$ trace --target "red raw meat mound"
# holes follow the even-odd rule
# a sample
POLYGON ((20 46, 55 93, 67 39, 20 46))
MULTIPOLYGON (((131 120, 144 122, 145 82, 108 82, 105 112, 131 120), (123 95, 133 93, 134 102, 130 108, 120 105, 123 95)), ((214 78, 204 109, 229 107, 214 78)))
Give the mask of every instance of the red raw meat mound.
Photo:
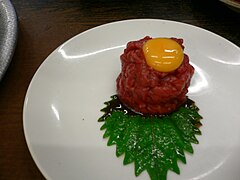
MULTIPOLYGON (((137 41, 132 41, 128 43, 124 53, 120 56, 122 65, 122 70, 117 79, 117 92, 118 96, 122 103, 135 112, 143 114, 161 115, 170 113, 174 111, 186 101, 186 92, 187 94, 191 78, 194 72, 194 68, 189 64, 189 58, 185 53, 183 62, 178 69, 171 72, 159 72, 155 70, 151 67, 147 65, 142 48, 144 43, 151 38, 148 36, 144 38, 137 41)), ((174 40, 178 43, 184 48, 182 39, 172 38, 174 40)))

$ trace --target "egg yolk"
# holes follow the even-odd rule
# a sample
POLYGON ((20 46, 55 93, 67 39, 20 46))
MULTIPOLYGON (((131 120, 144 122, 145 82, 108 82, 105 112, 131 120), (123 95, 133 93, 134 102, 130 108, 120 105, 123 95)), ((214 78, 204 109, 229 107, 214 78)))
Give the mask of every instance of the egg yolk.
POLYGON ((169 38, 155 38, 150 40, 149 40, 144 44, 143 49, 144 54, 147 64, 154 69, 160 72, 169 72, 173 71, 179 67, 182 63, 184 56, 183 50, 181 46, 175 41, 169 38))

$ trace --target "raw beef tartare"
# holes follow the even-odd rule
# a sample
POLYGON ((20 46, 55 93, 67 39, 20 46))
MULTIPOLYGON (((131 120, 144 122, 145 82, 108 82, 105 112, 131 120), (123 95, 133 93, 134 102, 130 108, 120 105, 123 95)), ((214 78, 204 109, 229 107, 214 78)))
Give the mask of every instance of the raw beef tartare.
MULTIPOLYGON (((160 115, 164 114, 168 114, 174 111, 185 102, 187 98, 186 95, 190 82, 192 76, 194 72, 194 68, 189 63, 189 57, 184 53, 180 66, 176 69, 168 72, 155 70, 155 69, 147 64, 145 56, 143 49, 144 44, 153 38, 147 36, 144 38, 137 41, 132 41, 128 43, 126 48, 121 56, 122 70, 117 79, 117 92, 118 96, 122 103, 135 112, 142 114, 160 115)), ((184 49, 183 43, 183 39, 171 38, 170 39, 176 42, 184 49)))

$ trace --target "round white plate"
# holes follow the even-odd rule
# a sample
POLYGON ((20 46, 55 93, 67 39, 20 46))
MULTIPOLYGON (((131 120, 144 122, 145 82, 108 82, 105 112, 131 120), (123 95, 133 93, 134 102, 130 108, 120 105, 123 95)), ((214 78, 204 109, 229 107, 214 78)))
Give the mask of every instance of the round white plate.
POLYGON ((133 164, 125 166, 123 164, 123 157, 117 158, 115 154, 115 146, 107 147, 107 140, 101 138, 104 132, 100 130, 102 123, 96 122, 101 115, 100 109, 104 107, 104 102, 110 99, 110 96, 116 93, 115 86, 115 81, 120 71, 121 66, 119 57, 128 41, 140 39, 147 35, 154 37, 176 37, 184 39, 185 50, 196 70, 190 87, 188 96, 195 101, 203 118, 202 135, 197 137, 200 141, 200 145, 192 145, 195 151, 193 155, 186 153, 187 165, 179 163, 181 174, 178 175, 172 172, 168 172, 168 180, 197 180, 201 179, 216 180, 227 179, 238 180, 240 176, 239 166, 240 162, 240 85, 239 81, 240 73, 240 48, 223 38, 206 30, 190 25, 171 21, 147 19, 139 19, 116 22, 104 25, 91 29, 76 36, 60 46, 44 61, 34 76, 28 89, 25 100, 23 115, 24 131, 27 143, 32 156, 38 167, 46 178, 57 180, 63 179, 104 180, 128 180, 136 179, 141 180, 150 179, 145 171, 139 177, 135 177, 133 164))

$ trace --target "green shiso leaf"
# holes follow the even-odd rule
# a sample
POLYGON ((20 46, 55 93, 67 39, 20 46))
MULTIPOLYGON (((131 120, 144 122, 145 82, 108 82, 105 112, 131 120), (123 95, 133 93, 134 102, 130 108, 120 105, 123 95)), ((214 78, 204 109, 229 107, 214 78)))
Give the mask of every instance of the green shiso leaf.
POLYGON ((101 110, 105 114, 98 120, 104 123, 100 129, 105 131, 103 138, 108 138, 107 146, 116 145, 116 156, 118 157, 124 154, 123 164, 126 165, 134 162, 136 176, 140 175, 145 169, 152 180, 166 180, 168 169, 180 175, 180 172, 177 161, 179 160, 186 164, 186 161, 184 151, 191 153, 193 153, 192 143, 198 144, 199 143, 195 136, 202 134, 198 127, 201 125, 200 121, 202 118, 198 113, 198 109, 193 101, 192 102, 189 98, 186 104, 177 111, 165 116, 143 116, 132 112, 121 104, 116 95, 112 96, 110 101, 106 102, 106 107, 101 110))

